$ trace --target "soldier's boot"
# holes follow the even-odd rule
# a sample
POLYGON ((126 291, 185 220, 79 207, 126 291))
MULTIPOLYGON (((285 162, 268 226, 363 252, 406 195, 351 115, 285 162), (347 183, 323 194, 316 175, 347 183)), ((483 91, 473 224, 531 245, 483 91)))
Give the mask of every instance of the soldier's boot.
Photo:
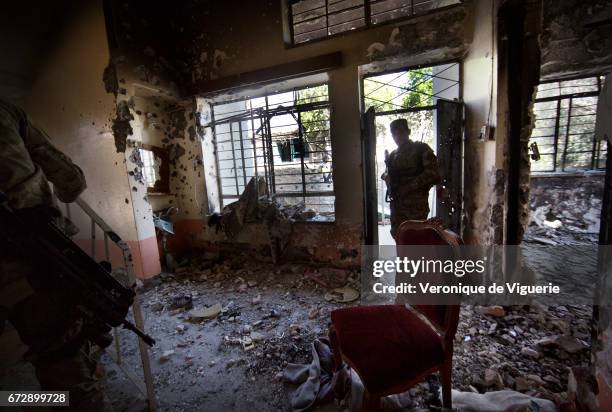
POLYGON ((96 362, 92 357, 89 350, 89 345, 84 345, 71 355, 55 358, 48 358, 34 362, 36 375, 43 390, 58 390, 69 391, 69 411, 98 412, 112 412, 113 408, 103 392, 102 384, 96 375, 96 362))

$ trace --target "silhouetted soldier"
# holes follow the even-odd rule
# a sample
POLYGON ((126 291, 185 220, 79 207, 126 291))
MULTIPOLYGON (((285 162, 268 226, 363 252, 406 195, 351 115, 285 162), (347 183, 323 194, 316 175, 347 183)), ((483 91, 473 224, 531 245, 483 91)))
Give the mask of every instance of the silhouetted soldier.
POLYGON ((429 213, 429 192, 432 187, 440 182, 440 176, 436 157, 432 149, 426 143, 409 140, 410 130, 406 119, 397 119, 390 123, 391 134, 398 147, 390 153, 386 160, 387 171, 381 177, 387 184, 389 192, 391 216, 391 233, 395 240, 399 225, 406 220, 426 220, 429 213))

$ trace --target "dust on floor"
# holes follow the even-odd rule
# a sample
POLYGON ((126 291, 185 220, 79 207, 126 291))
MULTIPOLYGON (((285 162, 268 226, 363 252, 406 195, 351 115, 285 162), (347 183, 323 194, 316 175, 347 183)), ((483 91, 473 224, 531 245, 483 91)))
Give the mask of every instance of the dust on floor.
MULTIPOLYGON (((280 380, 280 373, 288 363, 307 363, 311 361, 310 344, 316 337, 326 337, 330 313, 334 308, 355 304, 334 302, 329 290, 303 275, 308 268, 300 265, 273 265, 236 259, 202 269, 197 264, 180 270, 176 276, 165 275, 143 290, 142 298, 147 330, 159 342, 150 352, 157 396, 162 410, 177 411, 208 410, 244 411, 248 410, 267 411, 288 410, 289 387, 280 380), (192 319, 189 313, 197 312, 221 304, 223 311, 211 320, 192 319)), ((455 345, 453 387, 465 391, 487 392, 506 388, 552 400, 560 406, 567 398, 568 368, 588 365, 588 353, 590 308, 577 306, 484 308, 463 306, 455 345)), ((103 360, 107 368, 107 392, 117 410, 138 410, 142 408, 142 397, 106 355, 103 360)), ((437 376, 433 375, 411 390, 412 408, 439 409, 437 376)), ((122 360, 132 369, 139 370, 139 359, 135 338, 121 330, 122 360)), ((347 410, 346 401, 328 404, 325 410, 347 410)), ((358 288, 357 275, 348 273, 348 285, 358 288)))

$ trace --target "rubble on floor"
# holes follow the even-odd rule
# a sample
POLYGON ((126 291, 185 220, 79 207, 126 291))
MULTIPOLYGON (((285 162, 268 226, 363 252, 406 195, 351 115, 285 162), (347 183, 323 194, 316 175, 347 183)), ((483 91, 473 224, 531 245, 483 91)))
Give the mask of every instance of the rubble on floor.
MULTIPOLYGON (((308 364, 312 361, 312 342, 327 335, 330 312, 336 308, 359 304, 354 295, 360 287, 357 273, 333 268, 316 268, 294 264, 278 265, 236 259, 217 262, 193 262, 173 275, 167 274, 149 282, 141 292, 147 330, 159 343, 150 351, 156 390, 163 409, 192 410, 203 404, 212 410, 288 410, 290 389, 282 381, 282 373, 289 363, 308 364), (335 289, 339 285, 326 276, 306 276, 307 273, 326 273, 326 269, 346 280, 341 293, 330 299, 333 289, 322 286, 322 282, 335 289)), ((551 401, 558 407, 574 402, 575 396, 568 392, 568 386, 584 388, 584 384, 576 382, 576 372, 588 366, 589 354, 591 308, 571 305, 551 307, 533 305, 529 307, 462 307, 454 354, 453 389, 476 394, 507 390, 551 401)), ((440 408, 438 379, 435 374, 408 391, 411 408, 440 408)), ((117 410, 124 410, 126 405, 137 401, 136 393, 120 371, 109 373, 107 385, 109 397, 115 400, 117 410)), ((122 341, 122 360, 136 371, 140 364, 136 342, 129 334, 119 330, 122 341)), ((328 404, 334 410, 347 410, 348 399, 328 404)), ((106 360, 107 370, 113 370, 112 362, 106 360)))
POLYGON ((238 200, 227 205, 223 209, 221 214, 214 214, 209 217, 208 226, 216 226, 217 231, 223 231, 228 239, 233 239, 240 233, 246 224, 265 224, 267 228, 267 234, 271 244, 276 243, 273 250, 278 249, 276 252, 282 253, 290 239, 293 228, 292 223, 302 221, 328 221, 328 217, 321 215, 309 208, 302 202, 290 205, 281 204, 269 196, 266 180, 262 177, 257 178, 253 177, 249 181, 238 200))
POLYGON ((593 203, 586 209, 570 202, 566 201, 558 205, 545 205, 537 207, 530 212, 530 223, 524 238, 525 242, 549 245, 568 245, 590 243, 597 243, 599 230, 601 202, 597 199, 593 199, 593 203), (583 213, 585 209, 587 212, 583 213))

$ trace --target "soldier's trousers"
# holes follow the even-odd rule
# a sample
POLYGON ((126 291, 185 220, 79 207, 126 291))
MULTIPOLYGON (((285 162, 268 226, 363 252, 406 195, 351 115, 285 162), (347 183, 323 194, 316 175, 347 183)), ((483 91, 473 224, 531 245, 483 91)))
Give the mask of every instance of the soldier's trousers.
POLYGON ((396 239, 397 232, 399 227, 404 221, 411 220, 426 220, 429 214, 429 206, 427 202, 420 202, 409 207, 402 206, 398 206, 395 201, 392 201, 390 205, 390 213, 391 227, 390 231, 393 238, 396 239))
POLYGON ((32 267, 25 262, 0 256, 0 312, 6 319, 0 319, 2 324, 7 320, 11 323, 18 333, 21 340, 29 349, 24 358, 32 363, 42 390, 58 390, 69 391, 70 407, 65 410, 90 412, 101 411, 113 411, 105 397, 101 385, 95 374, 97 364, 91 355, 91 348, 89 343, 75 339, 80 330, 80 322, 69 301, 58 302, 56 293, 62 293, 49 286, 49 291, 38 288, 28 289, 24 281, 32 267))

